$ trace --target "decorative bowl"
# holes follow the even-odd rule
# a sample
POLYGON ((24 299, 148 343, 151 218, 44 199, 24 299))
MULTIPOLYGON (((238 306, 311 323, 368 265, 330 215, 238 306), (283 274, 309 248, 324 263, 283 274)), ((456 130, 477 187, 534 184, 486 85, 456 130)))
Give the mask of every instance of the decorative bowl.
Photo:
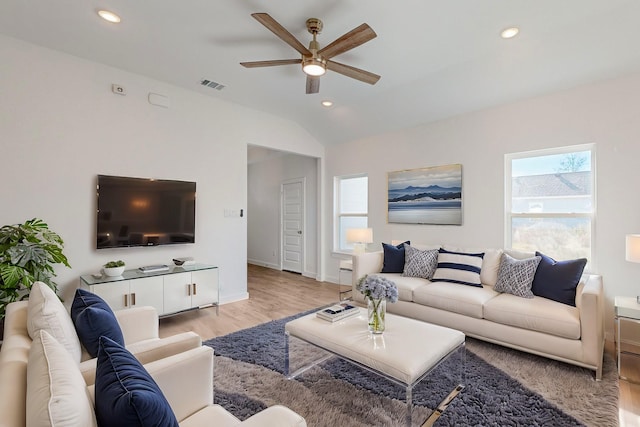
POLYGON ((121 276, 125 269, 125 266, 120 266, 122 267, 117 267, 103 268, 103 271, 106 276, 111 277, 116 277, 121 276))

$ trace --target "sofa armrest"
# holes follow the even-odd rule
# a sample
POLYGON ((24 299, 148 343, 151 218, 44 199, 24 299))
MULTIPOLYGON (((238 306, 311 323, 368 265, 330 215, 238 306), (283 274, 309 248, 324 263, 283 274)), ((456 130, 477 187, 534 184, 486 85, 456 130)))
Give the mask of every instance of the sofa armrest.
POLYGON ((605 300, 602 277, 598 275, 588 274, 584 274, 576 290, 576 306, 580 312, 581 334, 581 339, 583 343, 584 353, 584 361, 597 367, 596 374, 596 379, 601 379, 602 371, 604 344, 604 300, 605 300))
POLYGON ((191 350, 147 364, 145 368, 154 379, 167 399, 179 423, 201 409, 213 404, 213 368, 214 360, 212 347, 202 346, 191 350))
POLYGON ((32 341, 27 332, 27 301, 9 303, 6 307, 6 314, 4 326, 4 341, 0 350, 0 426, 26 426, 26 404, 27 372, 28 356, 32 341))
POLYGON ((375 252, 368 252, 361 254, 353 254, 352 283, 354 286, 359 279, 365 275, 370 274, 375 274, 381 272, 383 265, 384 256, 382 251, 375 252))
POLYGON ((150 306, 145 306, 115 311, 115 315, 123 334, 125 345, 141 341, 159 337, 159 320, 157 312, 155 308, 150 306))
POLYGON ((357 281, 365 275, 378 273, 382 270, 384 258, 384 254, 381 250, 376 252, 367 252, 360 254, 353 254, 352 279, 352 296, 353 300, 360 303, 364 302, 364 297, 356 288, 357 281))
MULTIPOLYGON (((202 342, 201 337, 193 332, 186 332, 163 338, 159 338, 137 342, 125 347, 143 364, 146 364, 190 350, 201 346, 202 342)), ((97 359, 95 358, 81 362, 79 366, 84 379, 88 386, 95 383, 96 365, 97 359)))
POLYGON ((257 427, 271 426, 286 427, 304 427, 307 425, 305 419, 297 413, 286 407, 279 405, 274 405, 263 410, 255 414, 244 421, 240 425, 244 427, 248 427, 252 426, 257 427))

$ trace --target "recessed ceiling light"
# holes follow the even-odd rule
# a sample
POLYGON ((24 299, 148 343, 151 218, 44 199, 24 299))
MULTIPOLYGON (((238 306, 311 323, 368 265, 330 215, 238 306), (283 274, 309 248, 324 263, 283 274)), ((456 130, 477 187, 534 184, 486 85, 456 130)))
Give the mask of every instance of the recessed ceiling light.
POLYGON ((509 39, 515 37, 519 32, 519 28, 515 27, 505 28, 501 33, 501 37, 505 39, 509 39))
POLYGON ((100 17, 105 20, 112 23, 119 23, 121 22, 121 18, 119 16, 112 12, 105 10, 100 10, 97 12, 100 17))
POLYGON ((324 100, 321 102, 322 106, 329 108, 329 107, 333 106, 333 102, 329 100, 324 100))

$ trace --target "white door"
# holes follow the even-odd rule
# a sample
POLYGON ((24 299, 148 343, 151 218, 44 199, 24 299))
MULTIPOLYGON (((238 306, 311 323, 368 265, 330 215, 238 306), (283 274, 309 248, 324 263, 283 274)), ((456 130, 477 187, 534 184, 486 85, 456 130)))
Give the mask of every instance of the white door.
POLYGON ((301 274, 304 256, 304 187, 305 183, 304 178, 299 179, 287 181, 282 184, 282 205, 281 209, 282 223, 282 269, 301 274))

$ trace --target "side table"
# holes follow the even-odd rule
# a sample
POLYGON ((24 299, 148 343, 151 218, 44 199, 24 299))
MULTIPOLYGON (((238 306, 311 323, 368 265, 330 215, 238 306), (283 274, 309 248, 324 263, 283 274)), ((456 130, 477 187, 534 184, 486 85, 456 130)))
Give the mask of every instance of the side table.
POLYGON ((634 383, 640 383, 640 305, 636 297, 622 297, 616 296, 615 301, 616 351, 619 378, 634 383), (622 324, 633 325, 632 331, 628 331, 622 332, 622 324), (629 336, 633 337, 630 341, 629 336), (623 342, 623 336, 625 337, 623 342))
POLYGON ((338 277, 339 293, 339 300, 341 301, 349 298, 352 291, 352 289, 350 289, 343 291, 341 286, 347 284, 351 286, 352 284, 352 271, 353 265, 352 260, 340 260, 339 267, 338 277), (348 277, 346 283, 343 283, 343 275, 348 277))

